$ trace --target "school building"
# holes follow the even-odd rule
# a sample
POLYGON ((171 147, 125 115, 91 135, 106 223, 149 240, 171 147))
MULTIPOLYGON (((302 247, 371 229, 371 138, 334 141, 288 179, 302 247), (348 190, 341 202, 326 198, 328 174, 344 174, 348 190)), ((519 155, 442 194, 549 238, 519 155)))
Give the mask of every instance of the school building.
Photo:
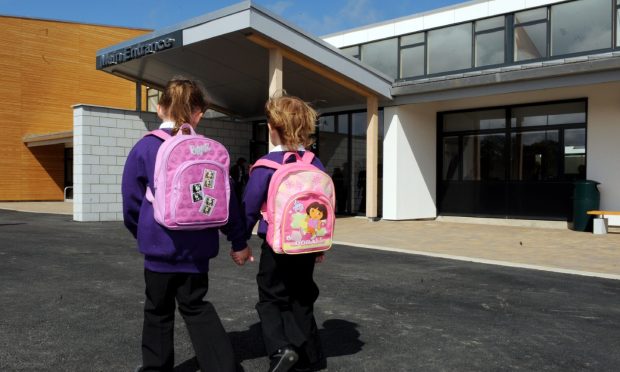
MULTIPOLYGON (((159 120, 147 110, 157 102, 158 92, 176 74, 203 81, 215 109, 199 124, 202 132, 224 143, 230 149, 232 161, 241 155, 251 162, 269 150, 263 105, 268 97, 283 90, 313 103, 321 114, 315 149, 336 183, 339 212, 393 220, 420 219, 454 216, 571 221, 574 183, 585 179, 600 182, 600 208, 620 211, 620 175, 615 169, 620 149, 620 0, 476 0, 318 38, 248 0, 167 28, 111 42, 90 56, 96 56, 97 72, 132 86, 134 108, 84 98, 73 101, 73 164, 74 218, 79 221, 121 219, 120 176, 127 151, 146 131, 157 126, 159 120)), ((619 225, 620 221, 610 218, 610 224, 619 225)))
POLYGON ((135 83, 96 70, 93 63, 96 51, 105 46, 150 32, 146 30, 7 16, 0 16, 0 26, 4 35, 0 43, 0 119, 3 134, 0 138, 0 201, 30 201, 63 200, 65 190, 70 198, 73 181, 73 111, 71 106, 81 101, 97 105, 131 109, 135 108, 135 83))

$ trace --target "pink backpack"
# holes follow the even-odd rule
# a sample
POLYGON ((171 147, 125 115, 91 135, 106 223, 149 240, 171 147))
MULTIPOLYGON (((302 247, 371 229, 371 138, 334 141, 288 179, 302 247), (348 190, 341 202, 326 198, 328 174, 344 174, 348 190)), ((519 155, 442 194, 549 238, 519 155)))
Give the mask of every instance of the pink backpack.
POLYGON ((225 147, 216 141, 196 134, 190 124, 184 124, 175 137, 162 130, 156 130, 146 134, 155 136, 165 141, 158 149, 155 165, 155 172, 153 184, 154 190, 147 186, 146 197, 153 205, 155 221, 167 228, 173 230, 198 230, 227 224, 230 194, 229 175, 229 156, 225 147), (191 135, 182 135, 184 127, 190 130, 191 135))
POLYGON ((267 241, 276 254, 299 254, 323 251, 331 248, 335 224, 335 215, 334 211, 335 199, 334 185, 330 176, 311 164, 314 157, 313 152, 306 151, 301 158, 297 152, 286 152, 282 164, 266 159, 259 159, 252 168, 262 166, 275 169, 269 185, 267 199, 262 209, 263 218, 268 222, 267 241), (285 162, 291 155, 295 156, 297 161, 292 163, 285 162))

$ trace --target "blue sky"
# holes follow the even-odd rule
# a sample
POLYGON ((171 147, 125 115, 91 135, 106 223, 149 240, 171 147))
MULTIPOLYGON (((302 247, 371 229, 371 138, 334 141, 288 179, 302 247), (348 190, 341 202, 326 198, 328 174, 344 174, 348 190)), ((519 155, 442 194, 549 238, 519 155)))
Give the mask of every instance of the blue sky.
MULTIPOLYGON (((240 2, 240 0, 110 0, 99 1, 77 0, 0 0, 0 14, 29 17, 151 29, 159 29, 240 2)), ((318 36, 434 9, 466 1, 464 0, 284 0, 255 0, 254 3, 278 14, 285 19, 318 36)))

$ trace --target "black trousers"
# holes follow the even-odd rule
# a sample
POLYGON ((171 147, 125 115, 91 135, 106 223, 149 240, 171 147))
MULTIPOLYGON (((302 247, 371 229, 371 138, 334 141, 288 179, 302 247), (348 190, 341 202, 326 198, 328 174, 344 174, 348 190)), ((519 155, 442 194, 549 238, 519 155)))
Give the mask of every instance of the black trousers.
POLYGON ((142 339, 143 371, 174 371, 174 349, 173 338, 175 311, 175 298, 178 303, 180 313, 184 318, 188 331, 201 371, 233 372, 236 368, 232 346, 227 334, 212 304, 203 299, 208 290, 208 274, 174 273, 157 273, 145 269, 144 273, 146 288, 146 297, 144 309, 144 319, 142 339))
POLYGON ((296 347, 300 355, 300 361, 308 363, 316 363, 323 359, 319 336, 314 314, 314 304, 319 294, 319 290, 313 279, 313 274, 316 256, 312 254, 293 255, 275 254, 265 241, 261 247, 261 256, 257 280, 259 292, 259 301, 256 306, 261 322, 263 337, 267 353, 271 355, 284 346, 291 345, 296 347))

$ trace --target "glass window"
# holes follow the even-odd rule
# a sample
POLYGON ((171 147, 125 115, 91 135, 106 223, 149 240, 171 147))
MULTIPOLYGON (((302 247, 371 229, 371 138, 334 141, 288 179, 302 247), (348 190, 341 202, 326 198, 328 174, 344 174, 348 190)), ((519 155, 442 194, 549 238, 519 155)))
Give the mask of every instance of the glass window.
POLYGON ((363 45, 361 48, 361 60, 365 63, 371 66, 393 78, 397 78, 397 58, 398 40, 394 38, 392 39, 384 40, 363 45))
POLYGON ((524 23, 536 21, 547 20, 547 8, 539 8, 535 9, 521 12, 515 14, 515 24, 519 24, 524 23))
POLYGON ((367 116, 366 112, 352 113, 352 132, 353 136, 366 136, 367 128, 367 116))
POLYGON ((459 161, 459 137, 444 137, 443 142, 443 180, 454 181, 459 179, 458 175, 459 161))
POLYGON ((146 93, 147 91, 147 111, 150 112, 156 112, 157 110, 156 108, 159 101, 159 99, 161 95, 159 91, 155 89, 151 88, 147 88, 146 93))
POLYGON ((340 114, 342 115, 338 115, 338 133, 343 134, 347 134, 349 133, 348 124, 349 120, 349 116, 346 114, 340 114))
POLYGON ((501 180, 505 179, 505 164, 504 160, 505 134, 494 134, 492 135, 471 135, 463 137, 463 180, 501 180))
POLYGON ((500 28, 504 28, 505 26, 505 20, 504 16, 499 16, 501 17, 496 17, 482 20, 476 21, 475 26, 475 31, 478 32, 493 29, 500 28))
POLYGON ((412 45, 422 43, 424 43, 424 33, 415 33, 417 34, 413 34, 402 36, 401 39, 401 47, 404 46, 412 45))
POLYGON ((581 124, 586 123, 585 102, 576 102, 570 103, 530 106, 513 108, 512 112, 511 127, 517 127, 546 126, 551 125, 576 124, 581 124))
POLYGON ((470 46, 472 43, 472 23, 465 23, 467 24, 458 25, 439 29, 428 32, 427 49, 428 47, 428 73, 430 74, 471 68, 471 59, 472 51, 470 46))
POLYGON ((515 26, 514 31, 515 53, 515 61, 520 61, 543 58, 547 56, 547 24, 546 23, 541 23, 524 26, 515 26))
POLYGON ((325 132, 334 132, 335 130, 335 120, 334 116, 328 115, 330 116, 321 116, 319 119, 319 130, 325 132))
POLYGON ((584 127, 579 129, 566 129, 564 132, 564 174, 570 179, 586 179, 586 146, 585 131, 584 127))
POLYGON ((505 62, 504 53, 504 43, 505 37, 504 30, 499 31, 477 34, 475 43, 476 57, 476 67, 480 66, 484 66, 497 64, 501 64, 505 62))
POLYGON ((410 47, 401 49, 400 76, 400 78, 404 78, 424 75, 425 71, 424 60, 424 45, 414 47, 410 47))
POLYGON ((591 50, 602 49, 611 47, 612 27, 612 18, 609 12, 609 0, 582 0, 551 6, 551 55, 558 55, 576 53, 591 50))
POLYGON ((444 115, 444 119, 443 132, 452 132, 474 130, 497 129, 501 129, 506 127, 506 114, 504 110, 491 110, 451 113, 444 115))
POLYGON ((512 139, 511 162, 512 179, 526 181, 550 181, 558 179, 560 155, 559 144, 559 135, 557 130, 551 131, 538 131, 518 133, 512 133, 512 139))
POLYGON ((359 59, 359 46, 352 46, 354 47, 350 47, 342 48, 341 51, 342 53, 350 57, 351 57, 359 59))

